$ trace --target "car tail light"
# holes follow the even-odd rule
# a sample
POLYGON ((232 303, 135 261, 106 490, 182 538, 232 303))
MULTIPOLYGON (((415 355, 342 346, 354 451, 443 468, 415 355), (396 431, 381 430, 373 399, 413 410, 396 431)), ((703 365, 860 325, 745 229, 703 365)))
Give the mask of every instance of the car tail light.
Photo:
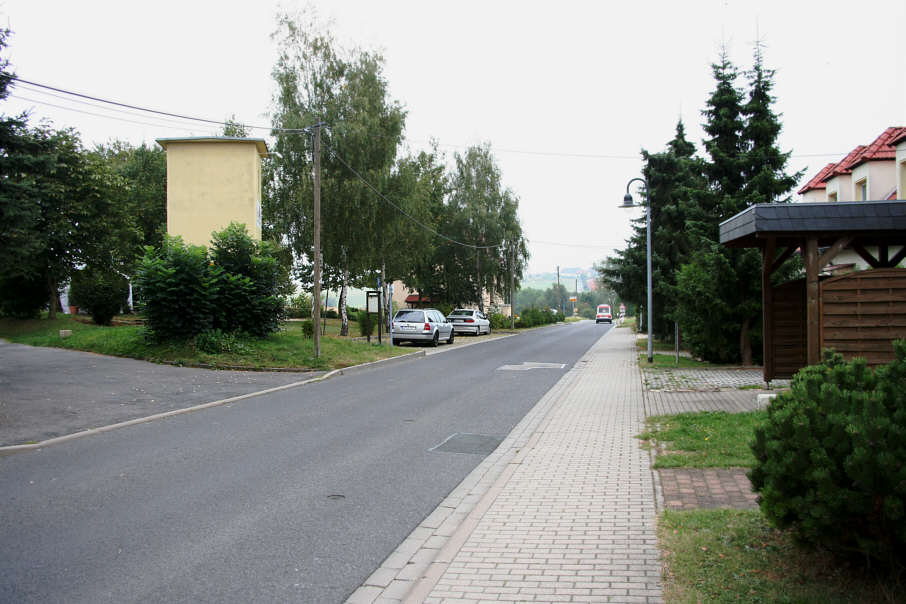
POLYGON ((423 330, 426 331, 431 331, 431 327, 429 323, 425 323, 424 326, 423 330))
POLYGON ((475 322, 474 319, 473 319, 470 318, 465 320, 466 323, 473 323, 475 322))

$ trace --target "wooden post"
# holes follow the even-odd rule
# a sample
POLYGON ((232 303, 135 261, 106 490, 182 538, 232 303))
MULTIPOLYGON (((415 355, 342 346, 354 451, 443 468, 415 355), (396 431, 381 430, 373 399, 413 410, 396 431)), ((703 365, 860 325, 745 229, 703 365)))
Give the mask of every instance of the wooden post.
POLYGON ((816 237, 809 237, 806 242, 806 255, 805 259, 806 279, 807 353, 807 363, 812 366, 820 361, 820 340, 819 285, 818 250, 818 242, 816 237))
POLYGON ((773 290, 771 284, 771 277, 776 249, 776 238, 769 238, 763 251, 762 284, 763 318, 763 356, 764 360, 763 377, 765 382, 771 382, 775 374, 775 367, 773 333, 773 290))

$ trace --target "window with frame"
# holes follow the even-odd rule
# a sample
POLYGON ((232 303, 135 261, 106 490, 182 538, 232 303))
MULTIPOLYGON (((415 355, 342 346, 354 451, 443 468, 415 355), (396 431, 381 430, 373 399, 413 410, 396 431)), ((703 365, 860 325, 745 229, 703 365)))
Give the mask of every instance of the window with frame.
POLYGON ((866 201, 868 198, 868 194, 867 179, 863 179, 856 182, 856 201, 866 201))

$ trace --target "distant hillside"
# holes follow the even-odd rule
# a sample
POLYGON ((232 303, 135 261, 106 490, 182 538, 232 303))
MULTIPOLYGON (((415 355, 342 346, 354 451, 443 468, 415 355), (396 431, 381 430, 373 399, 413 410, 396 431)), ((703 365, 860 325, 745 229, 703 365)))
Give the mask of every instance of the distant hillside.
MULTIPOLYGON (((578 279, 579 291, 587 291, 594 288, 593 281, 597 278, 597 273, 591 268, 584 268, 566 267, 560 269, 560 283, 569 291, 574 291, 576 287, 576 279, 578 279)), ((526 275, 522 282, 521 287, 534 289, 545 290, 557 284, 557 272, 550 272, 548 273, 539 273, 526 275)))

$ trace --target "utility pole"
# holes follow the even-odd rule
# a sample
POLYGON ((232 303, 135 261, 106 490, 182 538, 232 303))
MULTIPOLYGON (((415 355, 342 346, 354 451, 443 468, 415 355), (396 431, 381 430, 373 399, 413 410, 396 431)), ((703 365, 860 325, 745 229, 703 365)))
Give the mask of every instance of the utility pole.
POLYGON ((511 329, 515 329, 515 299, 514 276, 515 267, 514 256, 514 250, 511 244, 510 251, 510 265, 511 269, 510 271, 511 315, 511 329))
POLYGON ((312 312, 314 347, 314 358, 320 358, 320 323, 321 301, 320 293, 321 267, 320 234, 321 227, 320 210, 320 135, 322 123, 320 122, 313 126, 313 153, 314 205, 313 218, 314 226, 313 249, 313 301, 316 307, 312 312))
POLYGON ((576 314, 576 310, 578 303, 578 278, 576 278, 575 281, 576 302, 574 302, 573 308, 573 312, 574 316, 576 314))
POLYGON ((563 302, 560 287, 560 276, 559 265, 557 265, 557 294, 559 305, 559 310, 562 316, 563 312, 563 302))

